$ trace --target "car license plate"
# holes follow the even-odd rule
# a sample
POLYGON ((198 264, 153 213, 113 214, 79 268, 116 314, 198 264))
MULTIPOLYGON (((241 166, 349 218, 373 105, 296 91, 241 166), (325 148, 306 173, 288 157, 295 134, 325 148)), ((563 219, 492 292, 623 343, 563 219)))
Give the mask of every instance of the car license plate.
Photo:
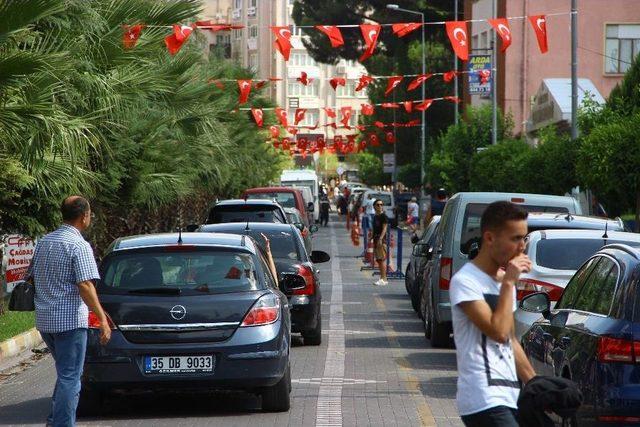
POLYGON ((181 373, 213 372, 214 366, 214 356, 210 355, 200 355, 196 356, 145 356, 144 362, 144 367, 145 373, 160 373, 164 374, 181 373))

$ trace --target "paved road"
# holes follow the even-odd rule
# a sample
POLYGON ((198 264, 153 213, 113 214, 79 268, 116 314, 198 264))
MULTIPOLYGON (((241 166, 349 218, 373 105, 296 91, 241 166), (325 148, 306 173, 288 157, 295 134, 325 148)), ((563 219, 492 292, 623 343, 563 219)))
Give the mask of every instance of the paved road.
MULTIPOLYGON (((306 347, 296 340, 292 352, 292 409, 285 414, 265 414, 260 412, 258 399, 249 395, 218 394, 190 395, 165 394, 116 396, 107 400, 105 413, 98 418, 80 419, 78 424, 97 426, 169 425, 246 426, 403 426, 462 425, 455 408, 455 384, 457 375, 454 350, 430 349, 425 341, 421 324, 412 309, 402 281, 394 280, 386 287, 373 287, 371 272, 361 272, 360 248, 353 247, 345 229, 334 222, 314 236, 314 247, 332 253, 332 262, 320 265, 323 296, 323 344, 319 347, 306 347)), ((19 372, 0 378, 0 425, 44 425, 55 377, 52 359, 46 356, 30 362, 19 372)))

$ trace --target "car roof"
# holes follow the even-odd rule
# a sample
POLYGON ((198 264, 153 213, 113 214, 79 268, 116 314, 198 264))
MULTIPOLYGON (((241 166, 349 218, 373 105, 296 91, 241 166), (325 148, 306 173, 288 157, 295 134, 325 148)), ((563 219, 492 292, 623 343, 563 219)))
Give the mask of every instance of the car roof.
POLYGON ((226 231, 233 231, 235 232, 248 229, 254 231, 267 231, 271 232, 284 231, 291 231, 293 226, 290 224, 270 223, 262 222, 234 222, 232 223, 228 223, 208 224, 202 225, 199 229, 200 232, 209 233, 213 232, 218 233, 223 233, 226 231))
POLYGON ((301 215, 301 213, 297 208, 293 207, 285 207, 283 208, 286 214, 287 213, 294 213, 298 215, 301 215))
MULTIPOLYGON (((538 230, 530 233, 530 240, 535 240, 570 239, 602 239, 605 230, 600 229, 550 229, 548 230, 538 230)), ((640 243, 640 234, 636 233, 616 231, 607 230, 607 240, 620 240, 640 243)))
POLYGON ((247 194, 274 193, 296 193, 301 191, 300 188, 296 188, 288 186, 273 186, 269 187, 258 187, 247 189, 243 192, 247 194))
MULTIPOLYGON (((181 232, 182 241, 182 245, 199 246, 216 246, 242 248, 248 248, 255 252, 252 243, 243 242, 242 237, 235 234, 215 233, 181 232)), ((111 252, 122 250, 143 248, 157 246, 170 246, 179 245, 178 241, 181 233, 159 233, 157 234, 151 234, 122 237, 115 240, 110 248, 111 252)))
POLYGON ((556 228, 560 225, 566 225, 566 228, 604 229, 606 224, 608 229, 613 230, 624 229, 624 225, 621 221, 598 217, 577 215, 562 213, 552 213, 530 212, 527 219, 528 223, 539 228, 545 225, 556 228))
POLYGON ((246 205, 253 205, 258 206, 262 205, 269 206, 281 206, 277 202, 269 199, 226 199, 228 200, 223 200, 216 203, 215 206, 223 206, 246 205))
POLYGON ((536 203, 538 203, 543 200, 553 201, 566 203, 566 202, 576 200, 569 196, 563 196, 539 194, 527 193, 513 193, 491 192, 460 192, 453 195, 450 199, 459 198, 468 201, 476 201, 480 202, 484 201, 491 202, 506 199, 514 198, 525 199, 524 205, 530 200, 536 203))

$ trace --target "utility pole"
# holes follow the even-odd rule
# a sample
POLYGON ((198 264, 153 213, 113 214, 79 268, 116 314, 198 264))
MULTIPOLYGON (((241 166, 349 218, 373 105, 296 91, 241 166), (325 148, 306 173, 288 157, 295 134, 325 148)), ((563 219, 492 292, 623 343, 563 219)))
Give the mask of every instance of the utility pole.
MULTIPOLYGON (((458 98, 459 88, 458 73, 459 66, 457 54, 454 51, 454 68, 455 72, 454 81, 454 95, 458 98)), ((455 110, 454 111, 454 123, 457 125, 459 121, 459 104, 455 102, 454 106, 455 110)), ((454 20, 457 21, 458 19, 458 0, 454 0, 454 20)))
POLYGON ((571 138, 574 142, 578 136, 577 120, 578 100, 578 88, 577 65, 577 45, 578 41, 577 30, 577 0, 572 0, 571 3, 571 107, 572 105, 571 114, 571 138))
MULTIPOLYGON (((498 132, 497 123, 497 83, 496 79, 497 71, 496 36, 496 32, 492 31, 491 49, 492 55, 491 87, 492 93, 492 143, 493 145, 497 144, 497 130, 498 132)), ((495 20, 497 13, 497 0, 492 0, 492 15, 495 20)))

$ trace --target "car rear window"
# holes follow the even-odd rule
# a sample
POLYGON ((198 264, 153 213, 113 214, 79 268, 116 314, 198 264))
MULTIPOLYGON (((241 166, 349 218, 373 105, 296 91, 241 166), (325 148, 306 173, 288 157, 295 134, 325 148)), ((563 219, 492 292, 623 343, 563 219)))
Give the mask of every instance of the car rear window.
POLYGON ((215 294, 256 290, 260 288, 253 255, 245 252, 213 250, 190 250, 183 247, 179 250, 170 248, 151 251, 130 252, 112 255, 106 258, 101 267, 103 278, 100 282, 101 289, 117 293, 161 293, 172 292, 189 295, 206 294, 215 294))
POLYGON ((280 223, 284 223, 285 219, 281 217, 276 207, 243 205, 236 206, 217 206, 212 209, 208 219, 208 223, 245 222, 259 222, 280 223))
POLYGON ((284 207, 296 208, 296 207, 294 194, 289 192, 270 192, 268 193, 251 193, 247 194, 247 199, 263 199, 274 200, 284 207))
POLYGON ((544 239, 537 242, 536 249, 536 264, 540 266, 552 269, 565 270, 577 270, 585 261, 599 250, 602 246, 619 243, 635 246, 639 246, 640 242, 634 242, 615 240, 591 239, 575 239, 568 238, 564 239, 544 239))
POLYGON ((391 206, 391 195, 387 194, 373 193, 369 195, 369 198, 371 198, 382 201, 385 206, 391 206))
MULTIPOLYGON (((474 242, 479 242, 481 237, 480 228, 481 217, 488 205, 488 203, 468 203, 465 209, 460 244, 460 249, 463 254, 468 254, 469 249, 474 242)), ((542 212, 563 213, 567 213, 570 211, 565 207, 545 206, 533 205, 519 204, 517 205, 528 212, 542 212)))
POLYGON ((295 240, 297 238, 292 231, 269 231, 249 230, 248 234, 260 245, 264 248, 264 239, 262 236, 263 232, 269 239, 271 251, 274 258, 282 258, 294 260, 301 260, 301 255, 295 240))

